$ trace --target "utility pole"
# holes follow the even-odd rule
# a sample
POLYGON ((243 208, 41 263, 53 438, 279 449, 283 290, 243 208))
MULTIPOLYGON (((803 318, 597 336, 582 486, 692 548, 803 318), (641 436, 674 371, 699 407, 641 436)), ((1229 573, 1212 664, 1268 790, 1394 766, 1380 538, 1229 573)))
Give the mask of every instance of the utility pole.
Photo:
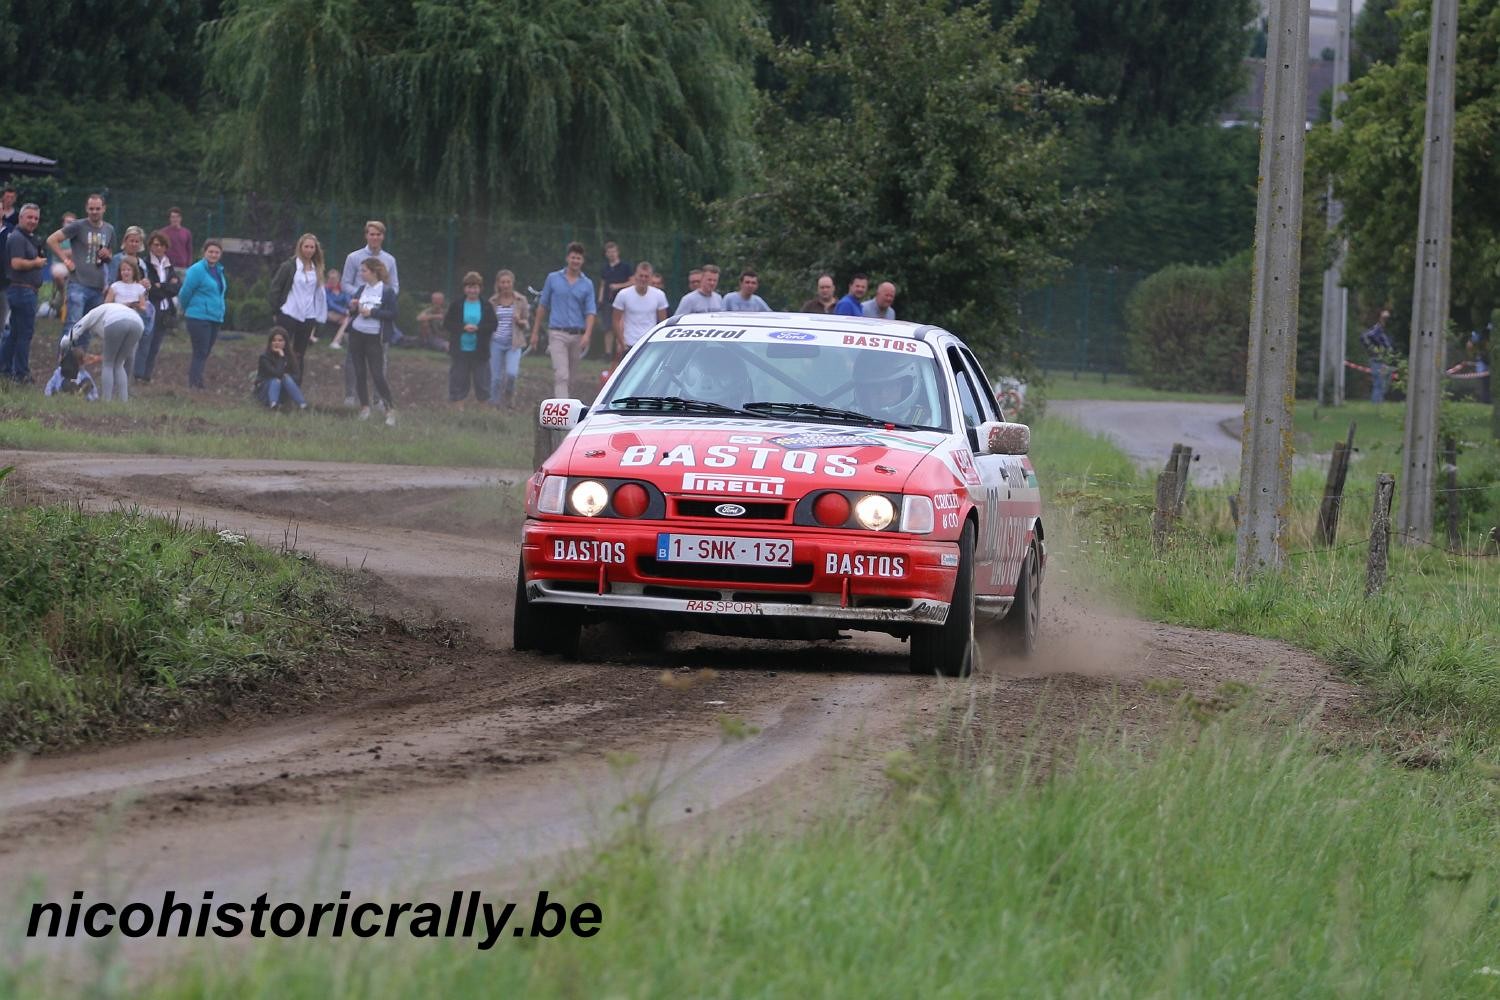
POLYGON ((1432 0, 1419 230, 1417 240, 1403 453, 1403 466, 1397 527, 1405 544, 1419 544, 1431 541, 1437 459, 1437 426, 1446 321, 1449 312, 1455 70, 1458 0, 1432 0))
POLYGON ((1258 198, 1240 484, 1236 572, 1241 581, 1284 567, 1284 539, 1288 514, 1292 450, 1292 407, 1297 340, 1296 325, 1299 292, 1309 19, 1309 0, 1270 0, 1258 198))
MULTIPOLYGON (((1330 266, 1325 270, 1323 282, 1318 400, 1319 405, 1342 406, 1345 400, 1345 354, 1348 314, 1348 289, 1342 285, 1342 266, 1347 250, 1347 242, 1341 238, 1330 266)), ((1340 106, 1346 98, 1344 91, 1349 81, 1350 28, 1352 0, 1338 0, 1332 107, 1332 128, 1340 128, 1340 106)), ((1327 223, 1330 233, 1337 231, 1343 215, 1342 201, 1336 198, 1331 177, 1328 184, 1327 223)))

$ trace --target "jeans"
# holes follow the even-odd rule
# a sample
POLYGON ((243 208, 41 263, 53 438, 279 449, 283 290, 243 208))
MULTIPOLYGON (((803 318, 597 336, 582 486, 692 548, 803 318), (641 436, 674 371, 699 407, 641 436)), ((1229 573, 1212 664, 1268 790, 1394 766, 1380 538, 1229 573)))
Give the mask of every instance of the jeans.
POLYGON ((168 312, 153 312, 137 350, 134 366, 134 377, 138 379, 149 379, 153 372, 159 350, 164 339, 171 330, 175 314, 168 312))
POLYGON ((279 310, 276 315, 276 324, 288 332, 289 346, 293 360, 293 374, 298 379, 304 378, 305 354, 310 344, 312 335, 317 325, 315 320, 295 320, 279 310))
POLYGON ((295 379, 289 374, 284 374, 278 379, 267 380, 257 387, 257 394, 261 401, 272 407, 277 407, 281 396, 284 392, 292 402, 300 408, 306 406, 306 401, 295 379))
POLYGON ((554 398, 571 398, 571 378, 573 373, 579 367, 581 334, 554 328, 548 328, 548 351, 554 370, 554 398))
POLYGON ((127 318, 110 323, 103 331, 102 371, 101 376, 102 399, 106 401, 117 399, 123 402, 128 401, 128 368, 133 362, 137 346, 143 334, 143 324, 127 318))
POLYGON ((187 317, 185 321, 192 347, 192 358, 190 364, 188 380, 189 387, 201 389, 206 388, 204 381, 206 362, 212 351, 220 329, 220 324, 212 321, 187 317))
MULTIPOLYGON (((71 334, 73 327, 90 311, 103 303, 105 292, 101 289, 95 289, 84 286, 76 278, 68 283, 68 306, 67 323, 64 336, 71 334)), ((88 347, 86 342, 75 346, 88 347)))
POLYGON ((0 345, 0 377, 8 376, 21 381, 30 378, 29 359, 38 303, 37 290, 31 286, 22 284, 13 284, 5 289, 4 296, 10 311, 10 328, 0 345))
POLYGON ((524 348, 520 347, 504 348, 496 341, 492 341, 489 359, 490 389, 491 400, 499 400, 502 375, 509 377, 513 383, 518 376, 520 361, 524 348))
MULTIPOLYGON (((354 358, 354 346, 355 338, 359 336, 371 336, 361 334, 351 327, 346 330, 344 371, 345 393, 346 400, 357 397, 356 374, 356 368, 354 358)), ((388 366, 389 352, 382 349, 380 363, 382 377, 388 375, 388 366)))
POLYGON ((489 366, 488 361, 473 354, 459 354, 452 358, 450 364, 449 389, 449 402, 457 402, 467 398, 471 385, 477 401, 486 402, 490 399, 489 378, 489 366))
POLYGON ((1372 359, 1370 364, 1372 382, 1371 401, 1375 403, 1382 403, 1389 384, 1391 373, 1391 367, 1379 359, 1372 359))

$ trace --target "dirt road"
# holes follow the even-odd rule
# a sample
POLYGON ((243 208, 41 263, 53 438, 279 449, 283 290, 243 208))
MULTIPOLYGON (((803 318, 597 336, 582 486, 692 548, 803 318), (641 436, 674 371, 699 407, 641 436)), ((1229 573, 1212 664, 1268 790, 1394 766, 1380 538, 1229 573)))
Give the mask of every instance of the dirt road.
MULTIPOLYGON (((882 636, 809 644, 752 643, 682 633, 661 649, 631 649, 630 636, 600 628, 587 631, 579 663, 510 652, 509 611, 516 556, 515 531, 454 535, 439 503, 461 491, 502 489, 522 474, 329 464, 0 453, 0 465, 16 464, 21 488, 78 497, 95 509, 123 503, 202 520, 364 571, 379 580, 376 600, 390 613, 421 619, 458 619, 474 629, 390 638, 390 669, 368 687, 314 711, 268 721, 231 719, 186 736, 12 763, 0 781, 0 889, 11 899, 66 898, 73 889, 150 901, 172 888, 181 897, 251 898, 262 892, 333 899, 342 888, 367 897, 423 886, 545 885, 551 859, 639 817, 613 808, 629 793, 658 788, 650 818, 673 836, 734 829, 746 822, 791 821, 840 796, 878 790, 884 754, 969 712, 1002 744, 1041 732, 1043 752, 1064 751, 1078 731, 1112 725, 1152 735, 1179 714, 1177 690, 1211 706, 1230 680, 1251 686, 1253 698, 1279 710, 1317 712, 1334 729, 1352 724, 1354 693, 1316 659, 1280 644, 1148 624, 1106 612, 1070 571, 1068 552, 1056 552, 1044 600, 1043 653, 1024 665, 990 658, 972 683, 908 675, 903 644, 882 636), (721 716, 744 720, 759 731, 734 743, 722 739, 721 716)), ((17 906, 0 923, 13 930, 17 906)))

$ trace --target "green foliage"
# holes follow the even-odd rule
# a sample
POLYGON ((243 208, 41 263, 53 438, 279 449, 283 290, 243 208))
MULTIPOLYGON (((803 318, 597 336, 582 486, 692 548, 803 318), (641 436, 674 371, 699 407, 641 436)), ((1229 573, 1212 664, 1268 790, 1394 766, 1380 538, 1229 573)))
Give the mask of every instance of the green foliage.
POLYGON ((234 108, 221 124, 215 161, 232 181, 250 188, 319 196, 372 198, 388 204, 464 206, 495 212, 567 211, 581 215, 609 213, 611 218, 689 215, 694 198, 711 198, 730 189, 741 173, 752 98, 748 36, 758 29, 752 0, 478 0, 463 4, 424 0, 230 0, 222 18, 205 27, 213 85, 234 108))
POLYGON ((1166 125, 1201 124, 1243 85, 1242 59, 1249 50, 1257 7, 1254 0, 1139 0, 1127 4, 1112 0, 988 0, 996 25, 1003 25, 1018 15, 1034 10, 1034 14, 1019 28, 1018 43, 1028 47, 1027 68, 1052 84, 1074 92, 1101 98, 1106 102, 1092 115, 1109 132, 1150 130, 1166 125))
POLYGON ((1152 270, 1176 263, 1215 264, 1244 249, 1253 240, 1259 149, 1258 129, 1223 128, 1213 124, 1188 124, 1096 139, 1090 145, 1088 155, 1078 157, 1077 178, 1082 188, 1105 190, 1105 202, 1099 222, 1078 249, 1080 260, 1152 270))
POLYGON ((749 196, 720 201, 710 213, 721 237, 722 263, 757 265, 767 286, 810 290, 817 272, 831 269, 841 284, 856 269, 899 284, 899 314, 947 326, 975 342, 999 350, 1014 329, 1018 294, 1062 264, 1062 256, 1081 233, 1093 201, 1058 180, 1067 152, 1063 126, 1080 108, 1072 94, 1026 80, 1012 26, 995 29, 978 9, 951 10, 940 0, 838 0, 835 18, 841 29, 823 52, 781 45, 770 56, 789 87, 766 100, 755 131, 763 149, 749 196), (802 113, 804 91, 833 87, 850 96, 844 114, 802 113))
POLYGON ((95 515, 57 506, 37 508, 0 507, 0 748, 51 746, 165 716, 226 689, 252 687, 319 650, 354 621, 338 600, 327 572, 245 542, 241 536, 184 528, 132 512, 95 515))
POLYGON ((1351 63, 1351 76, 1356 79, 1364 75, 1373 63, 1393 64, 1397 59, 1401 45, 1402 27, 1394 16, 1400 0, 1367 0, 1352 24, 1351 37, 1353 56, 1351 63))
POLYGON ((1241 255, 1215 268, 1175 264, 1154 274, 1135 287, 1125 307, 1131 370, 1150 388, 1199 392, 1244 392, 1250 293, 1249 255, 1241 255))
MULTIPOLYGON (((1424 142, 1424 101, 1428 44, 1427 13, 1430 5, 1419 0, 1402 0, 1391 15, 1402 30, 1400 48, 1393 64, 1378 63, 1350 87, 1340 130, 1320 127, 1309 137, 1310 176, 1334 176, 1336 192, 1345 204, 1344 229, 1351 243, 1345 278, 1362 288, 1370 302, 1409 300, 1412 288, 1424 142)), ((1500 275, 1500 201, 1492 196, 1500 187, 1500 159, 1493 154, 1500 142, 1500 0, 1462 0, 1458 31, 1451 289, 1453 313, 1461 328, 1482 327, 1495 303, 1496 278, 1500 275)))

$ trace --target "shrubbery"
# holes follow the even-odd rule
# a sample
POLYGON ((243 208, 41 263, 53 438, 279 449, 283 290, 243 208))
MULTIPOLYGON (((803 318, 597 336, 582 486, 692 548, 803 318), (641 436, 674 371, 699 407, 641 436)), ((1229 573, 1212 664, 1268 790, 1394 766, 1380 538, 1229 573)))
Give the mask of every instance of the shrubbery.
POLYGON ((1130 368, 1149 387, 1165 390, 1238 393, 1244 391, 1250 286, 1249 255, 1239 255, 1216 267, 1179 265, 1167 267, 1143 280, 1132 292, 1126 304, 1126 331, 1130 368))

